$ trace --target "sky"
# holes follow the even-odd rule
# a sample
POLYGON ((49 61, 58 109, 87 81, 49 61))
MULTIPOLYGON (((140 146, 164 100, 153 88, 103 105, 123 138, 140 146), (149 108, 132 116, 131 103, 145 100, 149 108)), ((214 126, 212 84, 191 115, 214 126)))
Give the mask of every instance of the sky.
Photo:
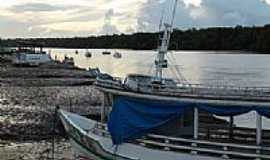
MULTIPOLYGON (((174 0, 0 0, 0 37, 5 38, 16 38, 20 37, 24 38, 57 37, 63 38, 64 37, 87 36, 124 33, 128 34, 136 32, 151 32, 158 31, 161 15, 164 15, 164 22, 168 21, 170 18, 174 0)), ((177 13, 175 23, 176 27, 183 29, 193 28, 194 27, 199 28, 242 25, 249 26, 270 24, 270 0, 178 0, 177 13)))

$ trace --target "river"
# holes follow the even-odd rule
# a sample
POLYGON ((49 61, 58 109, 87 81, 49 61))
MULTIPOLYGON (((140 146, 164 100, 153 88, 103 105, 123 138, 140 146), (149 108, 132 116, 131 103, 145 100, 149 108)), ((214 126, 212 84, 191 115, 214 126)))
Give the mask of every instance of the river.
MULTIPOLYGON (((167 58, 170 65, 169 69, 166 69, 165 74, 167 77, 177 78, 176 68, 180 71, 182 76, 190 83, 201 84, 233 85, 236 86, 270 86, 270 55, 248 53, 233 51, 225 51, 219 52, 211 51, 173 51, 169 53, 167 58)), ((156 55, 156 51, 145 51, 123 50, 109 50, 113 53, 117 51, 121 53, 123 58, 117 59, 110 55, 102 55, 103 49, 97 49, 89 50, 92 54, 92 58, 86 58, 85 56, 86 50, 78 49, 78 54, 75 53, 75 49, 47 49, 50 53, 52 57, 61 60, 66 56, 73 57, 77 66, 84 68, 93 68, 98 67, 102 71, 118 77, 124 77, 128 74, 134 73, 147 74, 153 74, 154 69, 153 64, 156 55)), ((247 114, 235 117, 236 125, 255 128, 255 112, 251 112, 247 114)), ((263 128, 270 129, 270 121, 264 118, 263 121, 263 128)))

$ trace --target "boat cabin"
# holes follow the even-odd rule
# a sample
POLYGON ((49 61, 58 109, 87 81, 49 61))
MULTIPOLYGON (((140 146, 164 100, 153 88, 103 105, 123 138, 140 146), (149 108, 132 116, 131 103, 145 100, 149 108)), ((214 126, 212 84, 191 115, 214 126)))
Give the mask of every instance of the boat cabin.
POLYGON ((34 66, 38 66, 42 64, 51 62, 52 60, 50 56, 44 51, 42 46, 37 46, 29 43, 21 42, 18 45, 18 49, 16 50, 15 55, 13 60, 13 64, 16 65, 21 65, 34 66))
POLYGON ((151 87, 149 88, 153 88, 158 87, 156 88, 165 87, 176 87, 177 85, 177 84, 173 79, 165 78, 161 79, 163 80, 156 80, 155 77, 146 75, 134 74, 130 74, 125 78, 124 83, 125 87, 132 90, 144 89, 151 87))

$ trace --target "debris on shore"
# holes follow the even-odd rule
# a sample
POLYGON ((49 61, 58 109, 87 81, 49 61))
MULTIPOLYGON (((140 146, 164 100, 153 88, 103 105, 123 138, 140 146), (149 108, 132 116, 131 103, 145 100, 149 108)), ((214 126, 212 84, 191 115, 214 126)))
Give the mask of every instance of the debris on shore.
POLYGON ((53 61, 49 63, 40 65, 35 67, 23 66, 17 66, 11 63, 12 55, 0 55, 0 86, 65 86, 84 85, 88 85, 93 83, 96 77, 91 74, 90 72, 85 69, 79 68, 73 65, 62 63, 57 61, 53 61))
POLYGON ((12 142, 0 141, 0 155, 1 159, 8 160, 49 160, 54 158, 54 160, 72 160, 72 154, 71 147, 68 141, 64 139, 57 139, 54 145, 54 152, 52 149, 52 142, 48 141, 39 141, 19 142, 12 142))
POLYGON ((52 127, 52 122, 54 118, 54 112, 56 105, 67 110, 70 110, 79 114, 91 114, 96 107, 101 105, 100 93, 91 86, 88 87, 82 86, 80 87, 1 87, 0 96, 0 125, 4 127, 0 127, 0 138, 3 137, 6 139, 19 140, 31 140, 36 139, 36 140, 49 138, 48 135, 50 135, 52 127))
POLYGON ((54 159, 68 160, 72 160, 72 154, 69 142, 60 136, 66 137, 63 134, 60 121, 56 119, 55 111, 56 105, 66 110, 85 115, 96 115, 99 111, 99 106, 101 106, 101 94, 91 84, 95 81, 95 76, 88 71, 75 66, 55 61, 54 62, 33 67, 25 66, 16 66, 12 64, 11 55, 0 55, 0 127, 0 158, 16 160, 25 160, 34 159, 47 160, 52 159, 52 140, 54 136, 58 136, 55 145, 55 154, 54 159), (56 129, 53 128, 56 123, 56 129))
MULTIPOLYGON (((93 110, 97 109, 101 104, 101 95, 93 86, 77 86, 75 87, 65 86, 59 87, 0 87, 0 125, 2 126, 0 129, 0 157, 9 156, 9 159, 19 160, 24 159, 26 160, 31 159, 37 159, 48 160, 46 153, 51 154, 51 140, 53 136, 53 125, 55 117, 55 106, 59 106, 64 109, 80 114, 90 114, 94 113, 93 110)), ((55 159, 70 160, 72 159, 72 154, 68 140, 66 139, 56 142, 56 152, 55 159)), ((60 136, 64 136, 62 132, 59 119, 57 123, 56 135, 60 136)))

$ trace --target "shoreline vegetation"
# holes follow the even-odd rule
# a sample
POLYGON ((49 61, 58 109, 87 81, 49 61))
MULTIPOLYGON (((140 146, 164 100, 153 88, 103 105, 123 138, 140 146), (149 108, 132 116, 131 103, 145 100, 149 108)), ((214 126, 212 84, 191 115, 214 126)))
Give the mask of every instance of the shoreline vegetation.
MULTIPOLYGON (((239 51, 256 53, 263 54, 270 54, 270 23, 269 25, 261 26, 246 27, 242 26, 230 27, 219 27, 202 29, 198 29, 194 28, 183 31, 184 30, 175 29, 172 35, 170 48, 171 50, 204 51, 239 51)), ((145 50, 152 50, 156 49, 159 37, 163 33, 159 33, 145 33, 123 34, 119 34, 98 36, 84 37, 62 38, 35 38, 23 39, 19 38, 15 39, 4 39, 0 41, 0 45, 10 47, 16 47, 16 42, 19 41, 26 40, 34 44, 41 44, 47 48, 75 48, 82 49, 86 48, 91 49, 122 49, 145 50)))

